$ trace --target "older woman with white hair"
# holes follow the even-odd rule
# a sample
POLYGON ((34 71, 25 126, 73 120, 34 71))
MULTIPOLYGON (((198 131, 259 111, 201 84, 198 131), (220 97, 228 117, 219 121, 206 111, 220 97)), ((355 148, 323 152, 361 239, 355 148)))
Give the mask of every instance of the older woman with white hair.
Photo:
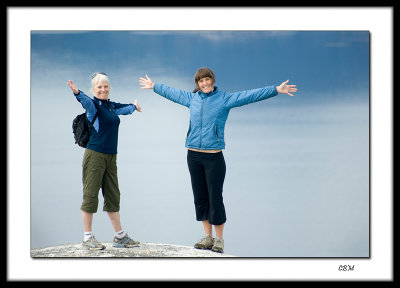
POLYGON ((135 98, 134 104, 120 104, 109 100, 110 84, 108 76, 104 73, 94 73, 91 80, 91 89, 94 96, 92 99, 79 90, 70 79, 67 84, 73 92, 76 98, 82 105, 86 111, 87 121, 91 123, 95 119, 88 144, 87 144, 83 159, 83 201, 81 207, 84 230, 84 238, 82 244, 83 248, 91 250, 100 250, 105 249, 105 246, 98 242, 95 238, 92 232, 92 225, 93 213, 97 213, 98 203, 98 193, 101 187, 104 200, 103 210, 107 212, 115 232, 113 244, 114 247, 126 248, 138 246, 140 242, 132 240, 122 228, 120 221, 120 193, 118 183, 116 159, 117 154, 118 132, 120 121, 119 115, 127 115, 131 114, 136 110, 140 112, 142 111, 135 98))

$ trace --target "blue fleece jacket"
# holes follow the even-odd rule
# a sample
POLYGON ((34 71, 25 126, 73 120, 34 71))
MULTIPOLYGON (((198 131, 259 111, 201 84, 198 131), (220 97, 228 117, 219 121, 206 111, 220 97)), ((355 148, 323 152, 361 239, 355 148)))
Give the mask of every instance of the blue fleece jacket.
POLYGON ((93 96, 93 100, 86 95, 81 90, 78 94, 74 94, 83 107, 86 111, 87 120, 91 123, 97 111, 98 115, 94 123, 90 138, 86 148, 99 152, 107 154, 117 154, 118 138, 118 133, 120 120, 118 115, 127 115, 131 114, 136 110, 136 106, 132 104, 122 104, 106 100, 101 100, 93 96))
POLYGON ((269 86, 262 88, 232 93, 220 91, 214 85, 214 91, 206 94, 200 90, 194 93, 176 89, 156 82, 152 90, 156 93, 174 102, 190 108, 190 124, 185 145, 188 148, 193 148, 203 150, 214 150, 225 149, 224 133, 225 125, 230 109, 263 100, 277 95, 276 86, 269 86))

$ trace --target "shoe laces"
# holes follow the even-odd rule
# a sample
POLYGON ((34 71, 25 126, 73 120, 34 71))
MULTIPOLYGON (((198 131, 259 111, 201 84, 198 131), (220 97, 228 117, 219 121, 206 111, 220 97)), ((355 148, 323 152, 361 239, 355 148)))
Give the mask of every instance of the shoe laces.
POLYGON ((223 244, 224 242, 223 238, 216 237, 214 241, 214 244, 219 243, 223 244))

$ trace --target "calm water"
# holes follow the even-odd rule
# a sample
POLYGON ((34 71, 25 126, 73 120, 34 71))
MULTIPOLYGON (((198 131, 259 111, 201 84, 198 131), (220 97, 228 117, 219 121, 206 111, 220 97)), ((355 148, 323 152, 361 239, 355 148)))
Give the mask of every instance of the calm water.
MULTIPOLYGON (((369 107, 360 103, 293 105, 275 98, 255 104, 231 110, 226 127, 226 149, 224 153, 227 169, 223 195, 228 218, 224 231, 225 253, 245 257, 369 257, 369 107)), ((189 118, 188 112, 185 108, 156 97, 141 102, 144 112, 122 117, 119 135, 118 171, 121 194, 121 221, 124 228, 132 237, 140 241, 192 246, 203 234, 201 222, 195 221, 193 200, 184 144, 189 118)), ((73 116, 81 112, 79 105, 68 97, 52 101, 36 99, 31 103, 31 248, 81 242, 83 234, 80 206, 82 197, 81 164, 84 149, 74 145, 71 127, 73 116), (42 120, 53 116, 60 120, 50 123, 50 131, 54 131, 54 142, 43 141, 49 130, 39 129, 42 120), (50 108, 60 104, 66 109, 55 112, 50 108)), ((112 241, 114 231, 106 213, 102 211, 102 196, 99 192, 100 205, 93 222, 93 232, 100 241, 112 241)))

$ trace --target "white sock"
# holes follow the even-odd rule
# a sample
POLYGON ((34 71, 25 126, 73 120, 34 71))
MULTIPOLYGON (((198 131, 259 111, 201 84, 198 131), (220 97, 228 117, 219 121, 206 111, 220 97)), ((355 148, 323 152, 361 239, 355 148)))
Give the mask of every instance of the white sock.
POLYGON ((87 241, 91 236, 92 238, 92 232, 91 231, 89 232, 84 232, 84 241, 87 241))
POLYGON ((120 239, 124 237, 126 236, 124 235, 128 234, 123 230, 120 231, 115 233, 115 236, 120 239))

